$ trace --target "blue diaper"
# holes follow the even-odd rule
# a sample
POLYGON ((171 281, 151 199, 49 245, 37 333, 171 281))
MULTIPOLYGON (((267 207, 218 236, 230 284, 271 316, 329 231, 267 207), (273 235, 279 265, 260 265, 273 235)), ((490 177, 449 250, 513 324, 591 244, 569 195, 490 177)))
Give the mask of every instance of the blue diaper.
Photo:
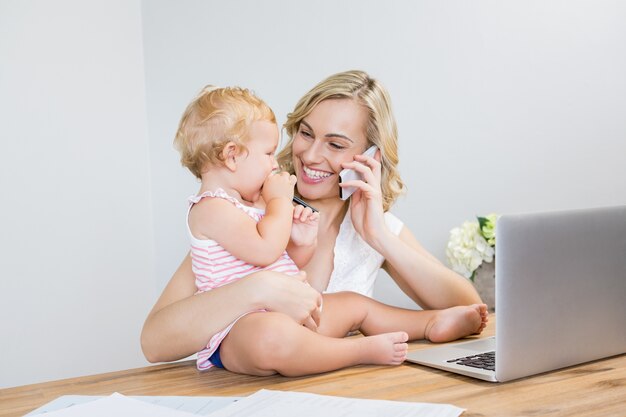
POLYGON ((214 353, 209 357, 209 361, 215 366, 219 368, 224 368, 220 356, 220 350, 221 346, 218 346, 218 347, 214 353))

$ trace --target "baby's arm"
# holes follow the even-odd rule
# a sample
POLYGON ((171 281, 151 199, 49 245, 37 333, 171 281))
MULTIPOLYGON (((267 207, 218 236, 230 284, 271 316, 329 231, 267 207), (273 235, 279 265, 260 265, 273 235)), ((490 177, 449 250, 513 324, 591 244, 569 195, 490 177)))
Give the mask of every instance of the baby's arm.
POLYGON ((189 225, 194 236, 200 239, 211 239, 217 241, 220 245, 234 256, 248 263, 258 266, 266 266, 277 260, 286 248, 289 240, 291 228, 293 207, 291 202, 293 195, 293 183, 289 175, 276 174, 269 177, 264 186, 263 196, 266 202, 266 212, 264 216, 259 222, 255 222, 252 218, 228 201, 220 198, 203 199, 193 207, 189 219, 189 225))
POLYGON ((306 208, 300 205, 294 207, 293 219, 293 223, 291 231, 291 238, 287 247, 287 251, 289 255, 299 268, 303 268, 308 263, 312 257, 316 248, 317 242, 317 237, 319 222, 319 213, 313 212, 310 208, 306 208))

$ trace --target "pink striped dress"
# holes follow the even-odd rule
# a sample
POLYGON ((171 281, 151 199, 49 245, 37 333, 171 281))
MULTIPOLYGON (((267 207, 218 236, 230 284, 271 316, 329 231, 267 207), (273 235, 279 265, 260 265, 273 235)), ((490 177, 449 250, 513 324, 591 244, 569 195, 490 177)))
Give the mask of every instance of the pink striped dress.
MULTIPOLYGON (((187 212, 187 228, 191 243, 192 269, 196 278, 195 282, 199 293, 214 289, 240 279, 252 273, 263 270, 270 270, 291 275, 298 273, 299 269, 285 251, 275 262, 265 267, 255 266, 235 257, 213 240, 203 240, 195 238, 192 234, 188 224, 188 218, 191 208, 203 198, 221 198, 230 202, 238 208, 242 210, 257 222, 264 216, 264 210, 244 205, 221 189, 217 189, 213 192, 209 191, 189 198, 189 208, 187 212)), ((236 322, 251 311, 244 313, 219 332, 212 336, 206 347, 197 354, 197 368, 202 371, 214 366, 209 359, 236 322)))

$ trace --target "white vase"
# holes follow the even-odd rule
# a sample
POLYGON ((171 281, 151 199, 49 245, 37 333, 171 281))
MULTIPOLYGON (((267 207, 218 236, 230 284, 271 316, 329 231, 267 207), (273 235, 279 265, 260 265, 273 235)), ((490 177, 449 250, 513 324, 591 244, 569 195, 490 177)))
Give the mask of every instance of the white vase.
POLYGON ((475 272, 473 284, 483 301, 488 307, 490 312, 495 312, 495 262, 483 262, 475 272))

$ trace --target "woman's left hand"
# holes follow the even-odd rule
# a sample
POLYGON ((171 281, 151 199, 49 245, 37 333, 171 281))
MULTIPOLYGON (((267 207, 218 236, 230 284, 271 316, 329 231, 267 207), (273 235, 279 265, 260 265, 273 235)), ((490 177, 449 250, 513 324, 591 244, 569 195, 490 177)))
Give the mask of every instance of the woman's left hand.
POLYGON ((354 187, 357 189, 351 197, 350 209, 351 219, 355 229, 363 239, 375 249, 377 249, 377 239, 385 235, 388 230, 384 218, 381 184, 381 174, 380 151, 377 151, 373 158, 362 155, 354 155, 355 161, 342 164, 342 167, 352 169, 360 174, 363 180, 354 180, 339 184, 342 187, 354 187))

